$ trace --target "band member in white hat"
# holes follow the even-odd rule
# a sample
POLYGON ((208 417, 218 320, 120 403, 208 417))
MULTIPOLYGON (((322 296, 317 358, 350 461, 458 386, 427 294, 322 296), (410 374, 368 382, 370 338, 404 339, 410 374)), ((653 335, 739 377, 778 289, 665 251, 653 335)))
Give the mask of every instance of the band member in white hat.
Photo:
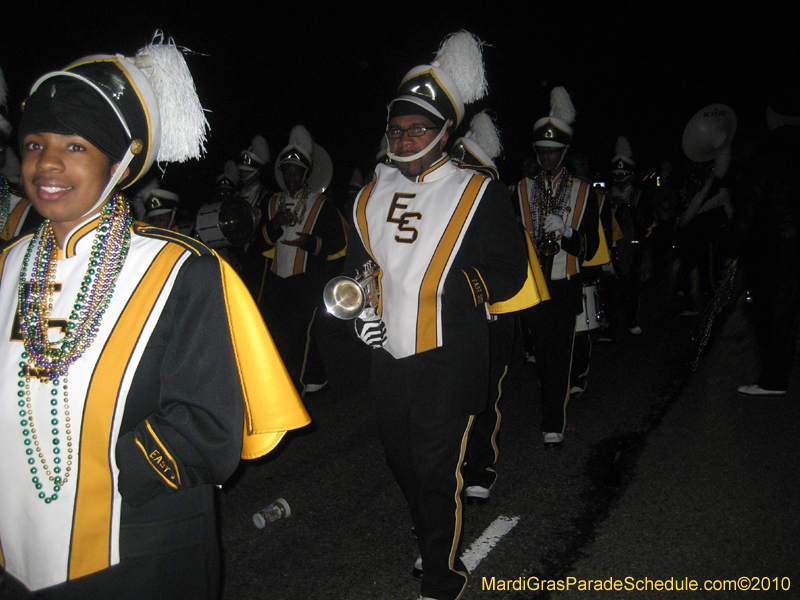
MULTIPOLYGON (((534 261, 523 291, 509 301, 489 304, 490 375, 488 393, 488 405, 484 411, 476 415, 465 455, 465 461, 463 473, 465 484, 465 497, 468 503, 483 504, 489 502, 492 490, 497 478, 495 466, 500 454, 497 439, 501 422, 500 402, 503 391, 503 383, 513 359, 513 341, 519 312, 549 298, 546 285, 538 261, 534 261)), ((471 119, 469 132, 454 142, 450 153, 453 161, 460 167, 476 170, 499 180, 499 173, 494 160, 502 151, 499 132, 492 118, 484 110, 471 119)), ((524 238, 526 234, 520 226, 515 232, 524 238)), ((515 231, 509 231, 507 235, 514 235, 515 231)))
POLYGON ((279 153, 275 168, 276 179, 282 189, 265 203, 261 229, 254 247, 260 251, 266 250, 271 262, 259 296, 259 303, 289 372, 301 395, 321 391, 328 383, 322 359, 317 346, 316 333, 322 305, 322 293, 327 281, 341 271, 346 249, 345 223, 334 202, 323 193, 330 181, 332 166, 327 154, 321 146, 315 143, 305 127, 298 125, 292 129, 288 145, 279 153))
POLYGON ((303 426, 309 421, 246 288, 228 266, 202 244, 173 232, 133 223, 129 205, 118 191, 139 179, 156 159, 173 162, 199 156, 207 127, 183 58, 172 41, 159 36, 135 57, 92 55, 37 80, 26 102, 20 127, 23 179, 27 196, 45 220, 36 233, 19 239, 0 254, 0 461, 0 566, 41 598, 143 598, 202 599, 219 597, 220 562, 214 504, 215 488, 232 474, 241 457, 254 458, 274 448, 286 430, 303 426), (189 101, 177 111, 185 121, 165 117, 165 100, 180 97, 189 101), (163 88, 166 81, 183 81, 182 94, 163 88))
POLYGON ((380 269, 380 302, 355 321, 359 337, 374 348, 371 366, 370 395, 376 408, 378 428, 390 467, 408 503, 421 556, 421 596, 443 600, 460 599, 469 576, 460 558, 463 484, 460 470, 473 417, 486 407, 489 357, 487 303, 508 300, 521 289, 527 277, 523 237, 508 234, 518 229, 505 185, 473 170, 457 168, 444 150, 450 135, 463 119, 465 102, 473 102, 486 92, 480 43, 466 31, 446 39, 433 64, 416 67, 405 76, 389 109, 386 134, 390 164, 378 164, 371 182, 358 194, 353 211, 354 228, 344 273, 348 275, 371 259, 380 269))
POLYGON ((552 89, 550 115, 539 119, 534 126, 534 145, 541 170, 535 177, 522 179, 517 187, 517 199, 524 224, 538 255, 547 283, 551 299, 536 306, 525 313, 525 320, 532 335, 538 376, 541 384, 542 428, 545 446, 555 446, 562 442, 566 424, 566 409, 570 394, 570 368, 575 330, 575 316, 581 313, 583 289, 580 274, 581 262, 594 256, 599 244, 599 222, 598 201, 591 183, 570 173, 563 162, 572 140, 575 112, 570 97, 563 87, 552 89))

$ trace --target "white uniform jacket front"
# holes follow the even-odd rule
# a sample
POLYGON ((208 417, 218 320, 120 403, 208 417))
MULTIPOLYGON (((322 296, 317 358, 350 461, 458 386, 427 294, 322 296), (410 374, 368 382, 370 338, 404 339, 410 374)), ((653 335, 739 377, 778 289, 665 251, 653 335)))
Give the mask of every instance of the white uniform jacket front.
POLYGON ((525 252, 504 186, 475 171, 457 168, 446 155, 413 182, 390 165, 378 165, 372 182, 361 191, 354 205, 354 224, 365 253, 357 244, 348 260, 346 270, 360 265, 361 258, 371 258, 381 269, 379 280, 380 304, 378 311, 386 325, 388 339, 385 349, 396 359, 455 343, 464 333, 469 339, 473 316, 459 311, 508 299, 521 289, 526 277, 525 252))
MULTIPOLYGON (((544 275, 551 281, 566 279, 580 272, 581 263, 595 256, 599 242, 599 213, 597 197, 593 187, 589 181, 569 174, 566 170, 562 170, 561 174, 553 183, 554 188, 562 178, 572 178, 572 183, 563 221, 575 231, 570 239, 563 238, 559 240, 560 250, 553 258, 551 272, 544 275)), ((517 186, 517 194, 518 208, 524 225, 535 247, 539 244, 537 226, 533 221, 531 202, 534 186, 540 185, 539 180, 543 175, 539 174, 536 178, 524 178, 517 186)))
MULTIPOLYGON (((244 324, 243 313, 257 314, 255 307, 238 310, 240 297, 253 304, 240 281, 220 258, 192 239, 162 230, 133 226, 130 249, 95 340, 67 372, 73 456, 69 481, 60 488, 57 500, 47 504, 38 498, 31 474, 20 415, 26 401, 17 394, 25 379, 19 375, 24 346, 18 326, 17 311, 21 265, 32 236, 23 237, 0 255, 0 456, 0 564, 33 591, 93 573, 118 563, 128 548, 157 554, 159 547, 194 535, 183 524, 213 497, 213 485, 223 483, 237 466, 247 434, 263 433, 268 439, 260 454, 275 446, 285 430, 304 425, 309 420, 280 361, 268 366, 260 355, 256 364, 241 351, 252 343, 254 333, 267 332, 260 320, 244 324), (276 372, 275 384, 257 383, 259 397, 269 397, 268 408, 261 407, 247 380, 254 370, 276 372), (265 413, 272 417, 270 427, 257 419, 265 413)), ((86 272, 98 219, 93 219, 71 231, 59 256, 50 325, 50 341, 59 341, 86 272)), ((29 393, 44 455, 52 462, 54 442, 49 434, 52 384, 31 377, 29 393)), ((63 402, 59 400, 62 457, 66 452, 63 402)))
MULTIPOLYGON (((271 271, 282 278, 309 272, 309 259, 330 262, 345 256, 346 240, 341 216, 335 206, 325 195, 310 191, 301 217, 295 225, 283 225, 280 237, 272 240, 266 228, 263 229, 264 240, 273 247, 271 271), (280 243, 281 240, 292 240, 302 233, 310 235, 314 248, 304 248, 280 243)), ((279 209, 281 194, 274 194, 268 204, 268 219, 275 219, 279 209)), ((290 211, 295 209, 298 198, 287 197, 285 208, 290 211)))

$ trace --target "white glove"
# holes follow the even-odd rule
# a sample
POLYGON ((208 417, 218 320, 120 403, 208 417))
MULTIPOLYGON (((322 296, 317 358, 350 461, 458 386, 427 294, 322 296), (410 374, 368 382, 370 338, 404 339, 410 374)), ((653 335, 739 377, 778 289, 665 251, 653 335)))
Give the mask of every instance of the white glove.
POLYGON ((565 223, 561 217, 555 214, 548 214, 545 220, 544 229, 545 233, 555 233, 567 239, 572 238, 573 229, 565 224, 565 223))
POLYGON ((368 307, 355 319, 355 327, 358 337, 367 345, 375 349, 383 347, 387 341, 387 334, 386 327, 380 316, 377 315, 373 307, 368 307))

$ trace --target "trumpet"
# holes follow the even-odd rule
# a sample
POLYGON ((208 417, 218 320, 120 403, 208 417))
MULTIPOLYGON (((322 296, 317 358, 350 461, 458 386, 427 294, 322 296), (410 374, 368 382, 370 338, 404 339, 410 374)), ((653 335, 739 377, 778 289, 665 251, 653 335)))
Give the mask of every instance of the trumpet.
POLYGON ((379 298, 379 292, 376 279, 380 272, 380 268, 376 266, 373 261, 369 260, 362 267, 361 273, 357 270, 354 278, 343 276, 336 277, 329 281, 323 292, 323 299, 328 312, 339 319, 346 320, 351 320, 357 317, 368 305, 377 309, 379 298))
POLYGON ((558 236, 554 233, 542 233, 543 239, 539 244, 538 247, 540 254, 546 257, 551 257, 556 255, 560 250, 560 244, 556 241, 558 236))
MULTIPOLYGON (((560 246, 557 240, 559 236, 555 233, 546 233, 544 230, 544 218, 541 218, 540 227, 538 249, 540 255, 546 257, 551 257, 556 255, 560 250, 560 246)), ((554 212, 555 208, 553 194, 553 188, 550 179, 546 177, 545 200, 542 213, 542 217, 554 212)))

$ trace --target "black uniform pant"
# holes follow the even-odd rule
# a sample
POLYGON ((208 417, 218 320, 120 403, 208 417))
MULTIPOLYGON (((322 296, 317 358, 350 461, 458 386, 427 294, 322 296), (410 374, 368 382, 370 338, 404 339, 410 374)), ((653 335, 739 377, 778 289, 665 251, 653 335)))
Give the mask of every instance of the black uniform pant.
POLYGON ((498 476, 494 468, 499 455, 497 440, 502 417, 499 404, 502 396, 502 385, 511 362, 516 324, 514 314, 502 314, 489 324, 490 359, 490 376, 487 408, 475 417, 465 457, 464 478, 466 486, 481 486, 490 490, 498 476))
POLYGON ((570 389, 574 386, 578 387, 585 391, 587 386, 593 343, 592 337, 593 331, 581 331, 575 333, 570 381, 570 389))
POLYGON ((321 303, 322 293, 321 289, 310 284, 310 278, 304 274, 283 279, 270 272, 262 304, 262 314, 284 363, 299 393, 302 397, 307 383, 320 384, 326 381, 324 366, 318 349, 316 331, 318 325, 316 321, 321 303))
POLYGON ((582 289, 578 280, 577 285, 559 286, 557 281, 551 284, 551 300, 545 301, 524 312, 523 318, 533 340, 537 372, 541 388, 542 418, 541 426, 543 432, 552 432, 563 433, 566 425, 566 409, 569 398, 571 365, 575 332, 575 317, 580 308, 582 289), (559 287, 564 287, 563 294, 557 291, 559 287))
POLYGON ((584 277, 584 285, 582 295, 582 312, 576 319, 576 329, 573 346, 570 388, 578 387, 585 391, 587 385, 592 352, 598 330, 605 325, 605 318, 606 314, 601 286, 603 279, 602 267, 587 267, 582 273, 584 277))
POLYGON ((441 353, 441 348, 397 360, 384 350, 375 350, 372 361, 370 392, 375 408, 379 435, 384 447, 388 464, 408 503, 423 564, 422 595, 443 600, 455 600, 462 592, 468 580, 468 573, 461 560, 462 488, 461 466, 473 417, 456 409, 457 404, 447 397, 449 387, 439 371, 427 367, 431 353, 441 353))
MULTIPOLYGON (((800 319, 800 276, 789 274, 767 282, 763 278, 755 278, 753 289, 755 329, 760 352, 760 360, 761 372, 758 379, 758 385, 764 389, 784 391, 788 389, 793 363, 795 359, 798 334, 798 323, 800 319)), ((798 268, 795 264, 789 268, 798 268)))
POLYGON ((606 276, 601 279, 600 292, 606 302, 605 313, 612 337, 617 340, 622 339, 624 332, 623 328, 629 330, 638 326, 639 322, 638 318, 643 288, 638 272, 625 275, 617 272, 615 276, 606 276))

